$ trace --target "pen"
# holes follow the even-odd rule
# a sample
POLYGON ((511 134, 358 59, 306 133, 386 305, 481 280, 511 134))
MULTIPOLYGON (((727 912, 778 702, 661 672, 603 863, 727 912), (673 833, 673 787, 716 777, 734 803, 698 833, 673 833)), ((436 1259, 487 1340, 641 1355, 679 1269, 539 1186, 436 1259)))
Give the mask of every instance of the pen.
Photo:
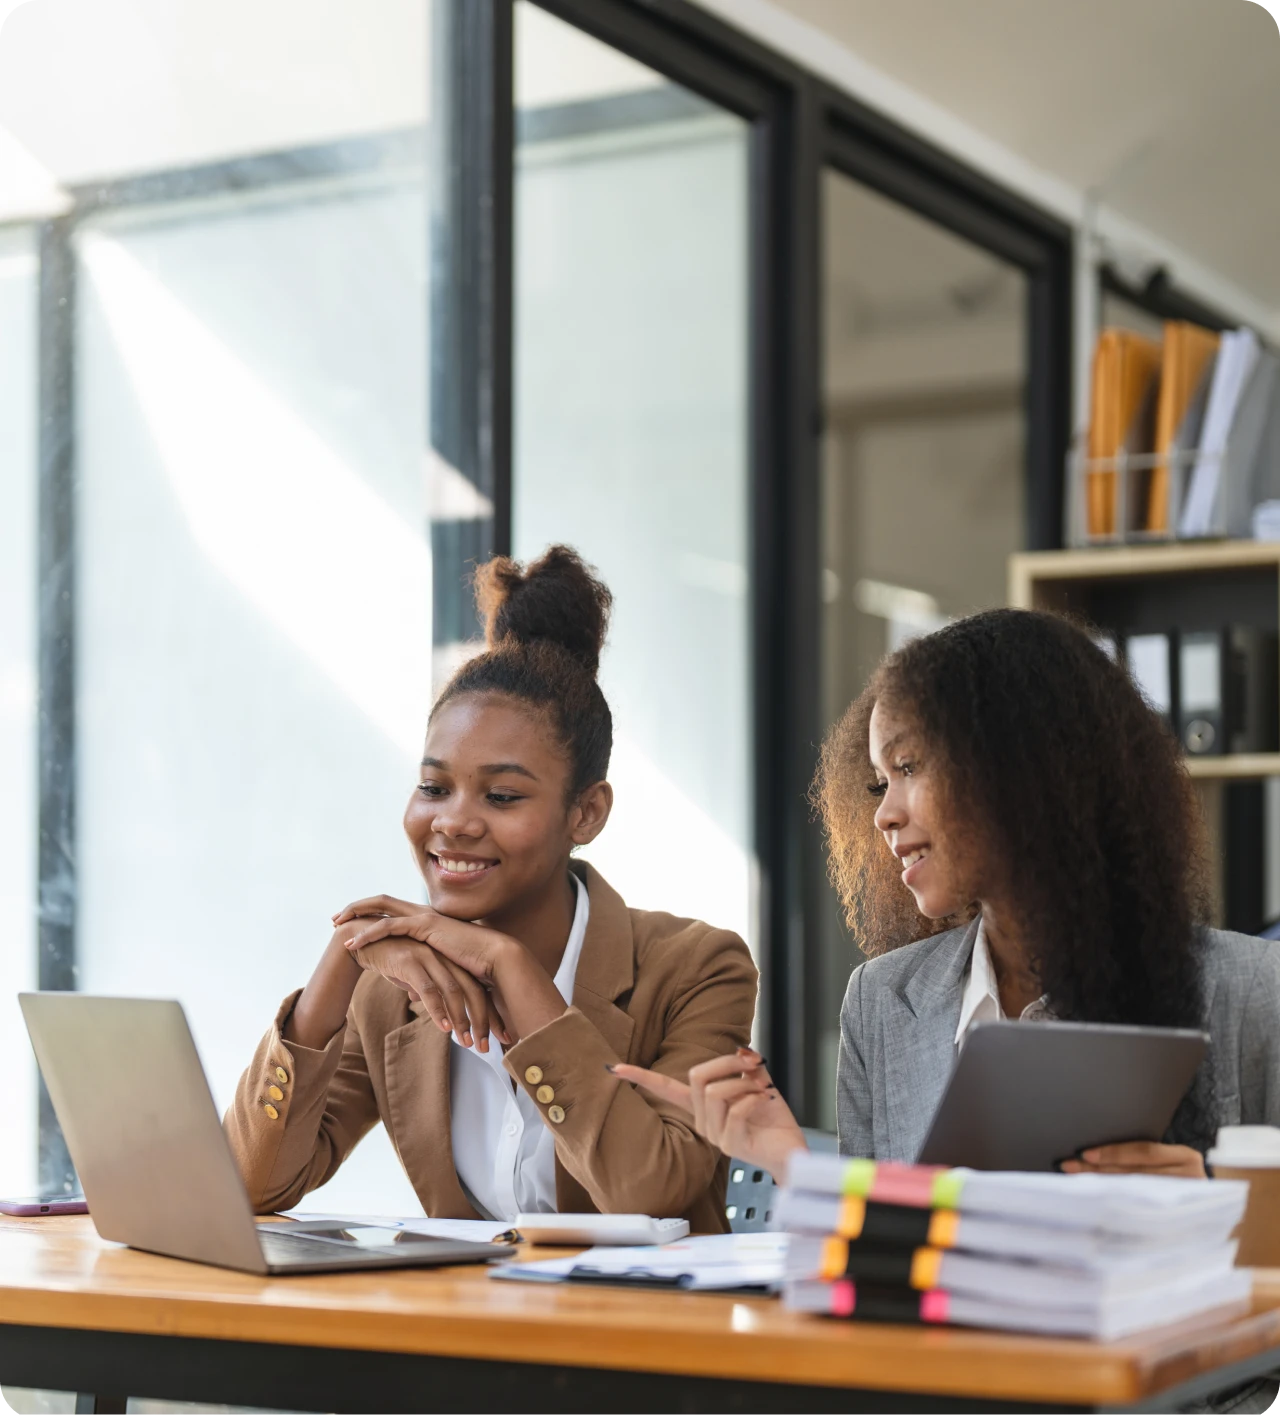
POLYGON ((491 1241, 496 1244, 511 1244, 522 1243, 524 1240, 520 1233, 514 1228, 510 1228, 493 1238, 491 1241))

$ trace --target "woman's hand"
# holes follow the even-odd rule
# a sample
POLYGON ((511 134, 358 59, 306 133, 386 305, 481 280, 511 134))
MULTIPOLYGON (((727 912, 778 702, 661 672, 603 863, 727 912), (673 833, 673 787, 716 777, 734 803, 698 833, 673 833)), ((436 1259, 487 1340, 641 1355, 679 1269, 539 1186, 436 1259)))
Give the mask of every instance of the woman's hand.
POLYGON ((808 1148, 802 1132, 791 1111, 773 1085, 761 1057, 756 1052, 741 1048, 737 1053, 699 1064, 691 1069, 687 1086, 662 1074, 623 1063, 612 1067, 613 1074, 691 1112, 696 1131, 727 1154, 768 1169, 778 1183, 786 1182, 786 1165, 792 1151, 808 1148))
POLYGON ((409 903, 384 895, 353 902, 334 917, 335 925, 353 924, 353 930, 346 943, 349 950, 356 951, 388 937, 404 937, 419 941, 452 962, 485 986, 496 986, 502 959, 524 949, 515 940, 489 928, 447 917, 428 906, 409 903))
POLYGON ((488 1053, 490 1031, 504 1044, 510 1043, 500 1011, 481 982, 418 941, 401 937, 388 937, 366 946, 347 949, 362 968, 376 971, 422 1004, 438 1027, 446 1033, 456 1033, 464 1048, 475 1044, 482 1053, 488 1053))
MULTIPOLYGON (((431 960, 451 969, 458 982, 469 980, 490 991, 490 1013, 496 1008, 504 1026, 499 1038, 507 1046, 562 1015, 568 1007, 551 978, 519 941, 505 934, 477 924, 447 917, 428 907, 410 905, 393 898, 379 897, 354 902, 336 918, 340 926, 350 922, 354 929, 344 944, 359 959, 373 945, 396 938, 419 943, 430 952, 422 957, 423 965, 431 960)), ((461 1007, 446 997, 444 1016, 456 1025, 459 1012, 466 1021, 469 996, 461 1007)), ((422 997, 429 1011, 434 1003, 422 997)))
POLYGON ((1197 1178, 1206 1178, 1204 1158, 1197 1150, 1186 1146, 1137 1141, 1085 1149, 1078 1158, 1064 1160, 1060 1167, 1063 1173, 1136 1173, 1197 1178))
POLYGON ((400 899, 387 895, 380 895, 372 898, 359 900, 348 905, 330 918, 336 927, 340 926, 356 918, 363 917, 410 916, 424 910, 424 904, 400 899))

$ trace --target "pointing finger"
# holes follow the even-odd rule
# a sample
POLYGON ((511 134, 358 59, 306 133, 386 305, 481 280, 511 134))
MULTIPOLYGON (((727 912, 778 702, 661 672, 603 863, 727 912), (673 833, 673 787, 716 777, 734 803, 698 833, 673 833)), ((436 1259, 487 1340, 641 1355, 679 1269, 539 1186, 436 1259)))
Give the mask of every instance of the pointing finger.
POLYGON ((605 1067, 619 1078, 643 1088, 664 1100, 692 1112, 692 1093, 688 1085, 658 1072, 627 1064, 621 1063, 605 1067))

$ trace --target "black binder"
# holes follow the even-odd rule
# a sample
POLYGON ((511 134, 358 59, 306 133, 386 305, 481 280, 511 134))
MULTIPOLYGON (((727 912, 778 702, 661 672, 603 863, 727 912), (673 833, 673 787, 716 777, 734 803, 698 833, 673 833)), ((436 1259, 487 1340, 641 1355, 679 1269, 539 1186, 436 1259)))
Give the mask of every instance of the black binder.
POLYGON ((1179 639, 1178 656, 1179 667, 1178 682, 1179 699, 1177 725, 1179 737, 1189 755, 1218 755, 1226 753, 1224 690, 1226 683, 1225 634, 1219 630, 1182 633, 1179 639))
POLYGON ((1280 707, 1277 684, 1278 646, 1277 633, 1252 626, 1234 625, 1216 630, 1183 632, 1179 638, 1177 689, 1177 729, 1185 750, 1192 755, 1259 753, 1280 748, 1280 707))

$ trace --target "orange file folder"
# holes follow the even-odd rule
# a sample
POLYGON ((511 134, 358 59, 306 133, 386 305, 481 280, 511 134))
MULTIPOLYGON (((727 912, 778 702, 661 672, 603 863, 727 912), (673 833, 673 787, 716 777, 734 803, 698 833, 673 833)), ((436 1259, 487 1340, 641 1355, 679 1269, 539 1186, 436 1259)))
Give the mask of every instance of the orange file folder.
POLYGON ((1154 468, 1149 491, 1145 528, 1152 533, 1168 532, 1178 510, 1169 507, 1171 466, 1168 457, 1208 368, 1219 347, 1219 335, 1202 327, 1185 321, 1168 321, 1164 328, 1164 350, 1156 417, 1156 452, 1162 459, 1154 468))
MULTIPOLYGON (((1120 328, 1106 328, 1100 333, 1093 362, 1092 405, 1088 449, 1089 460, 1112 460, 1126 448, 1146 405, 1161 364, 1161 345, 1134 332, 1120 328)), ((1090 536, 1111 536, 1123 531, 1118 527, 1119 479, 1117 469, 1104 467, 1088 469, 1086 480, 1087 506, 1087 530, 1090 536)), ((1139 430, 1136 444, 1150 446, 1139 430)), ((1133 448, 1131 452, 1144 452, 1146 448, 1133 448)))

